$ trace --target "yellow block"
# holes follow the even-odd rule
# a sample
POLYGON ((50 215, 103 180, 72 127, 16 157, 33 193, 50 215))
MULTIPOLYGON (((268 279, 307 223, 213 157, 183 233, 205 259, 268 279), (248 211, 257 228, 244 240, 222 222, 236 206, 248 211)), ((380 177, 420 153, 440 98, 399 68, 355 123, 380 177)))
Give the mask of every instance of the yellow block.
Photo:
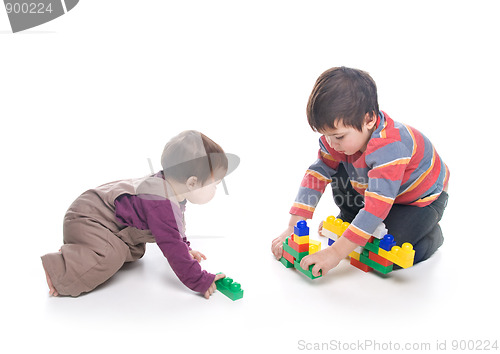
POLYGON ((339 218, 335 218, 334 216, 329 216, 323 223, 323 228, 324 228, 334 233, 339 236, 342 236, 345 230, 349 227, 350 223, 346 222, 339 218))
POLYGON ((321 248, 321 242, 319 241, 314 240, 310 240, 309 245, 309 254, 312 254, 318 252, 321 248))
POLYGON ((413 266, 415 252, 411 243, 404 243, 401 248, 397 246, 393 247, 390 252, 388 252, 379 247, 378 253, 379 255, 396 264, 403 268, 407 268, 413 266))
POLYGON ((333 232, 333 227, 334 229, 333 222, 334 222, 336 218, 333 216, 328 216, 326 220, 323 223, 323 228, 332 232, 333 232))
POLYGON ((359 261, 360 257, 360 254, 357 252, 354 251, 349 254, 350 257, 355 259, 359 261))
POLYGON ((301 244, 309 243, 309 235, 305 236, 298 236, 294 234, 293 237, 293 239, 296 243, 301 244))

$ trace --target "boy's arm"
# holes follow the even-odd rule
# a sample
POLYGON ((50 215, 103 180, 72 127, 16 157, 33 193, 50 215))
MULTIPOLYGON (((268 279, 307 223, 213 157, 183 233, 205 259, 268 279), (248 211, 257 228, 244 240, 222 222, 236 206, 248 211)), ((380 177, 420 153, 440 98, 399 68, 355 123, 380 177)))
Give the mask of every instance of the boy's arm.
POLYGON ((329 153, 325 146, 324 137, 319 138, 320 149, 318 153, 318 158, 308 169, 302 181, 294 203, 290 211, 291 216, 288 226, 283 233, 272 241, 272 252, 277 259, 281 258, 282 254, 282 244, 286 237, 290 236, 293 232, 293 228, 299 220, 311 219, 315 209, 327 185, 332 182, 332 176, 336 174, 340 161, 346 157, 341 154, 333 156, 329 153))
POLYGON ((368 187, 364 193, 365 205, 359 212, 343 235, 351 241, 361 246, 364 246, 375 230, 383 221, 387 216, 391 209, 395 199, 399 192, 405 171, 411 158, 411 154, 403 144, 397 141, 390 141, 384 138, 383 145, 377 145, 377 141, 370 143, 367 149, 367 155, 365 160, 370 171, 368 173, 369 180, 368 187))
POLYGON ((337 172, 338 167, 341 161, 345 160, 345 155, 335 152, 333 156, 325 147, 324 137, 321 137, 319 141, 320 147, 318 154, 318 159, 307 169, 300 186, 294 203, 289 214, 301 216, 308 219, 312 218, 315 209, 327 185, 332 182, 332 178, 337 172))

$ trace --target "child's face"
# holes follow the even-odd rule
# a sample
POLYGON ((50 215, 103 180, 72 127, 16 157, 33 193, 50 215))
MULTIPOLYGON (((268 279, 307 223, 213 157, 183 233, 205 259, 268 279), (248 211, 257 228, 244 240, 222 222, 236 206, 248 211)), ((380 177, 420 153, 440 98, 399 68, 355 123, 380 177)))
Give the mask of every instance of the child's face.
POLYGON ((353 155, 359 151, 364 153, 377 119, 372 119, 365 122, 361 131, 349 126, 345 126, 340 122, 337 123, 337 127, 334 129, 329 127, 317 132, 324 135, 329 146, 338 152, 348 155, 353 155))
POLYGON ((201 183, 197 182, 198 186, 197 184, 191 191, 186 194, 186 199, 190 202, 194 204, 205 204, 212 200, 215 195, 217 186, 222 180, 215 180, 211 178, 206 181, 204 185, 201 185, 201 183))

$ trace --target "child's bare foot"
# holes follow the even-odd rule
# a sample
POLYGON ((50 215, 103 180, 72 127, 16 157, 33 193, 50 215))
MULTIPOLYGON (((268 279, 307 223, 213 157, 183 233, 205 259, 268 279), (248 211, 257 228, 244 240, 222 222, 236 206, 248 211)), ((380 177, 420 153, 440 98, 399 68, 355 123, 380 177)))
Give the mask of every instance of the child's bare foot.
POLYGON ((49 295, 53 296, 57 296, 59 295, 57 291, 53 285, 51 280, 46 270, 45 271, 47 283, 49 287, 49 295))

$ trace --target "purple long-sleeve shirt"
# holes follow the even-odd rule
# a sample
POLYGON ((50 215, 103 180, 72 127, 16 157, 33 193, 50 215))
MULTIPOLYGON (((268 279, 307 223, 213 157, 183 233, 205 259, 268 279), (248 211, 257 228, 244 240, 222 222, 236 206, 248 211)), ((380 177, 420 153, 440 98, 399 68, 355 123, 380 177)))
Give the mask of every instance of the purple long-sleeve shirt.
POLYGON ((178 206, 167 199, 152 198, 136 195, 125 194, 118 197, 115 201, 115 214, 118 221, 125 225, 135 227, 142 230, 150 230, 155 239, 157 244, 167 259, 171 267, 181 282, 193 291, 205 293, 214 281, 215 275, 207 272, 201 268, 199 262, 192 258, 189 252, 190 251, 189 242, 184 234, 183 225, 179 228, 177 220, 183 220, 183 216, 185 208, 185 201, 178 206))

